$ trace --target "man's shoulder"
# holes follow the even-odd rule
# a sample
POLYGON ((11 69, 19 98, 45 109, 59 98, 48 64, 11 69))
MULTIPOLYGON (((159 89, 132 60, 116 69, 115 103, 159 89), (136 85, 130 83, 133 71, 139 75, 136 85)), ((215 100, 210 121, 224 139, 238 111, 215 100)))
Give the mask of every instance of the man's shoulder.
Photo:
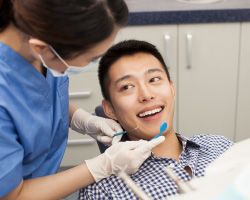
POLYGON ((211 150, 216 151, 214 150, 221 152, 221 153, 225 151, 233 145, 233 142, 224 136, 223 135, 209 134, 199 134, 191 137, 190 140, 201 146, 201 148, 205 148, 207 150, 211 150))
POLYGON ((210 143, 214 144, 215 143, 213 142, 218 143, 233 144, 233 142, 224 136, 223 135, 211 134, 198 134, 193 136, 189 139, 192 141, 198 144, 210 144, 210 143))

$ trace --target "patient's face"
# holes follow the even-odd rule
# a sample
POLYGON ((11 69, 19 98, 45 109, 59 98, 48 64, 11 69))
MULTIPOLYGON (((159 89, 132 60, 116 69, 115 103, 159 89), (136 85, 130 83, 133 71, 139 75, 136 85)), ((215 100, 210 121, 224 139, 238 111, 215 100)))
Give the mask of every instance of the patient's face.
POLYGON ((134 140, 139 139, 150 139, 154 136, 159 133, 159 127, 165 120, 168 124, 167 132, 172 131, 173 116, 175 93, 172 83, 169 81, 161 63, 152 55, 144 53, 138 53, 133 55, 125 56, 116 61, 111 67, 108 74, 110 82, 109 87, 111 102, 103 101, 104 110, 108 116, 119 121, 122 126, 129 134, 130 139, 134 140))

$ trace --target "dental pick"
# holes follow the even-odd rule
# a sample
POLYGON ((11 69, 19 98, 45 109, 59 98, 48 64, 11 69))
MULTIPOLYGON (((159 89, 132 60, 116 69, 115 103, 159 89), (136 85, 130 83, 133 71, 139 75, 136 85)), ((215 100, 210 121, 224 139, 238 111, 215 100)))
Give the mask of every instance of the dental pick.
POLYGON ((167 126, 167 122, 163 122, 160 127, 160 133, 153 137, 151 140, 155 139, 159 137, 163 134, 166 129, 167 131, 168 124, 167 126))

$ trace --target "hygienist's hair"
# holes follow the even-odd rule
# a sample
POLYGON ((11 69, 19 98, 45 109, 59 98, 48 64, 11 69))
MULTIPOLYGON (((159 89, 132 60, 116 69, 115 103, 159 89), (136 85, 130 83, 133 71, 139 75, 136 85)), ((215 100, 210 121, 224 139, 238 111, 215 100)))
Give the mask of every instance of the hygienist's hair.
POLYGON ((99 82, 104 99, 109 100, 110 102, 109 85, 109 79, 108 74, 109 70, 114 63, 119 59, 124 56, 131 55, 133 55, 137 53, 147 53, 154 56, 156 58, 157 58, 162 65, 167 75, 169 81, 171 80, 169 72, 163 58, 160 53, 154 45, 149 43, 145 41, 133 40, 127 40, 118 43, 110 48, 105 54, 100 61, 99 65, 98 74, 99 82))
POLYGON ((122 27, 127 24, 128 16, 128 9, 124 0, 0 0, 0 33, 11 23, 27 35, 41 40, 54 47, 55 50, 64 58, 71 58, 85 52, 91 48, 96 44, 106 39, 112 34, 116 27, 122 27))

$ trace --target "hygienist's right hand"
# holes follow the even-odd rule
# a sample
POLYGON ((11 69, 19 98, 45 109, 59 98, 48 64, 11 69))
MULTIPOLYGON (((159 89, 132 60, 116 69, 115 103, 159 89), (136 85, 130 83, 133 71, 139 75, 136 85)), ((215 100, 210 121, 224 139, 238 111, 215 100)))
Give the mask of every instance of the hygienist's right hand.
POLYGON ((94 178, 96 182, 113 174, 117 174, 120 170, 124 170, 127 174, 132 174, 136 172, 144 161, 151 155, 151 150, 156 146, 161 143, 165 140, 165 136, 160 136, 160 137, 150 141, 143 140, 135 141, 118 142, 110 147, 102 154, 92 159, 85 161, 88 168, 94 178))

